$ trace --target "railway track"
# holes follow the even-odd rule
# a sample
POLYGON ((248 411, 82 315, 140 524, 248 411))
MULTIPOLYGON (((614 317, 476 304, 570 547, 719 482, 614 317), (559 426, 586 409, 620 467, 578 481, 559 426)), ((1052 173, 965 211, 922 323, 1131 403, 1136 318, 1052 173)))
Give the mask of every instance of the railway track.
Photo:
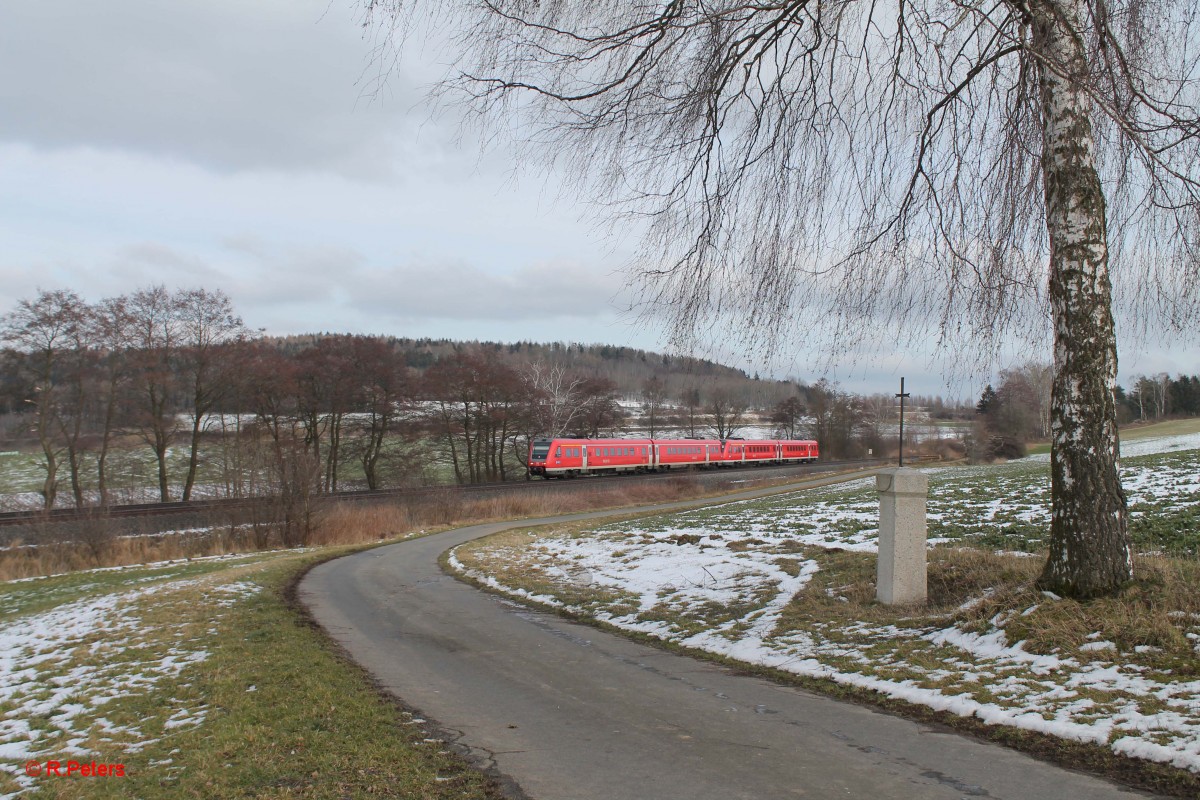
MULTIPOLYGON (((376 503, 419 500, 432 497, 457 497, 460 501, 481 496, 528 491, 574 492, 618 483, 626 484, 683 477, 704 482, 719 483, 737 475, 748 475, 758 479, 799 476, 882 465, 887 462, 877 459, 820 462, 804 465, 727 467, 710 470, 675 470, 656 473, 591 476, 562 480, 525 480, 478 484, 434 486, 369 491, 365 490, 339 492, 321 497, 339 503, 376 503)), ((227 514, 250 511, 273 502, 269 497, 225 498, 118 505, 99 507, 0 512, 0 529, 78 523, 96 519, 143 518, 202 518, 216 513, 227 514)))

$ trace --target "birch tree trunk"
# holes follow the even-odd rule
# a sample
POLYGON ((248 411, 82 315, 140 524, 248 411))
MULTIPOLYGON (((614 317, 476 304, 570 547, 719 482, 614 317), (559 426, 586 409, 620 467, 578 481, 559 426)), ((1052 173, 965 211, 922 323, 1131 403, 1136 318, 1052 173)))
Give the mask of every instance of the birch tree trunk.
POLYGON ((1040 585, 1057 593, 1080 598, 1112 593, 1133 577, 1126 502, 1118 472, 1119 455, 1115 400, 1117 359, 1108 260, 1105 201, 1096 166, 1095 139, 1091 121, 1092 103, 1082 88, 1088 77, 1083 21, 1086 11, 1081 0, 1042 0, 1030 6, 1034 19, 1033 49, 1038 61, 1040 98, 1044 127, 1042 167, 1050 251, 1049 297, 1054 325, 1054 373, 1051 407, 1052 446, 1051 471, 1053 505, 1049 556, 1040 585))

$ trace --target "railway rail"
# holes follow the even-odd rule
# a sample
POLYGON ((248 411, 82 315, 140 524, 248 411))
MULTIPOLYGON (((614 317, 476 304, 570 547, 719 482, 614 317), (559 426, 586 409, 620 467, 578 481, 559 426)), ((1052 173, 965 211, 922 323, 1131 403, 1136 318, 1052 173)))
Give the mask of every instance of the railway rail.
MULTIPOLYGON (((802 465, 751 465, 743 467, 724 467, 718 470, 677 470, 648 474, 597 475, 568 480, 538 481, 512 481, 488 483, 336 492, 321 497, 336 502, 383 502, 441 496, 451 493, 463 498, 488 494, 528 491, 577 491, 587 487, 619 482, 624 484, 684 476, 703 481, 719 482, 737 474, 751 474, 758 478, 797 476, 855 468, 880 466, 890 463, 880 459, 859 459, 855 460, 825 461, 802 465)), ((0 527, 40 525, 79 522, 101 517, 109 519, 184 516, 198 516, 213 512, 237 512, 269 504, 272 499, 266 496, 245 498, 216 498, 92 507, 0 512, 0 527)))

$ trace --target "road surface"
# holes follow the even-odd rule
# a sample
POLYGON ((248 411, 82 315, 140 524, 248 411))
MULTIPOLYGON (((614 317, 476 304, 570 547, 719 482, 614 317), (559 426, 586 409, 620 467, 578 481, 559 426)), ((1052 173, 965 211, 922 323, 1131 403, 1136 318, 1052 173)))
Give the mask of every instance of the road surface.
POLYGON ((322 627, 389 691, 433 721, 484 765, 500 772, 534 800, 728 800, 738 798, 997 799, 1098 800, 1147 796, 1093 777, 1058 768, 1007 749, 857 705, 841 702, 638 643, 486 594, 443 573, 436 560, 449 547, 508 528, 607 515, 579 514, 562 517, 473 526, 350 555, 318 566, 301 583, 298 594, 322 627))

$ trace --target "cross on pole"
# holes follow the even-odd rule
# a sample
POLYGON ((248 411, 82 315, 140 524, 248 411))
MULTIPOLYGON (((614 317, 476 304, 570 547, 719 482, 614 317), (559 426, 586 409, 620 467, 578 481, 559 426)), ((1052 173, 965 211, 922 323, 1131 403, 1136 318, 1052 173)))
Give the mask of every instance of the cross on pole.
POLYGON ((911 395, 904 391, 905 378, 901 377, 900 392, 895 395, 900 401, 900 416, 899 439, 899 467, 903 466, 904 421, 904 400, 911 395))

